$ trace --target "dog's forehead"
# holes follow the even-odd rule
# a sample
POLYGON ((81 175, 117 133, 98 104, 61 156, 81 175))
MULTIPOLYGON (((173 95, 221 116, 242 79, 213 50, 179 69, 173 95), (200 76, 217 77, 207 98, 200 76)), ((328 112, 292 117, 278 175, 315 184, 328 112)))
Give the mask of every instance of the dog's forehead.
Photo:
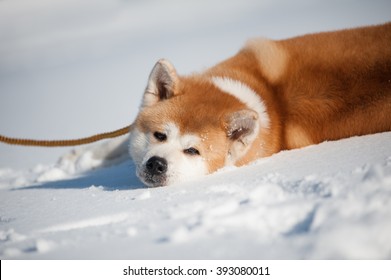
POLYGON ((198 136, 194 134, 182 132, 176 124, 171 122, 169 122, 165 124, 163 129, 162 132, 166 134, 168 138, 169 142, 171 140, 178 140, 180 141, 182 145, 192 145, 197 143, 202 139, 198 136))
POLYGON ((219 132, 224 130, 223 122, 225 115, 241 109, 245 109, 245 105, 236 98, 215 86, 212 81, 208 81, 196 79, 185 78, 181 83, 183 85, 174 96, 168 99, 160 101, 153 105, 145 108, 141 111, 138 118, 141 126, 144 131, 162 131, 168 123, 175 123, 181 134, 189 133, 193 133, 198 135, 207 133, 209 131, 219 132))
POLYGON ((200 100, 194 101, 194 102, 185 96, 179 96, 171 99, 160 102, 157 104, 144 109, 138 116, 137 121, 141 129, 146 132, 149 131, 165 131, 167 132, 184 134, 189 133, 195 133, 199 134, 212 129, 220 129, 221 125, 221 117, 219 112, 211 103, 210 105, 206 104, 200 100), (174 128, 168 124, 175 124, 177 130, 173 129, 174 128))

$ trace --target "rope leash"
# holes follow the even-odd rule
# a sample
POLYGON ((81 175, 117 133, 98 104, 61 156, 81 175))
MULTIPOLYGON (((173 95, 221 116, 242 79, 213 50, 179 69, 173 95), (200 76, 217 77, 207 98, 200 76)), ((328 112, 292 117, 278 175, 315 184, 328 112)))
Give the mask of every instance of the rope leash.
POLYGON ((126 126, 120 129, 109 132, 103 133, 98 134, 83 138, 76 139, 62 140, 39 140, 29 139, 13 138, 1 135, 0 136, 0 142, 12 145, 28 146, 49 147, 61 147, 82 145, 91 143, 99 141, 105 139, 118 137, 125 134, 129 133, 131 125, 126 126))

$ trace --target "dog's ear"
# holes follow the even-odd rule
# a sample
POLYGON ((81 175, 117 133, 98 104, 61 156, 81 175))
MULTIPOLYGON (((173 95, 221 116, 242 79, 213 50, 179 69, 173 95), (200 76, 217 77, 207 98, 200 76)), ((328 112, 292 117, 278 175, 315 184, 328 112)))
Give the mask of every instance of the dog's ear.
POLYGON ((147 107, 153 105, 159 101, 171 98, 173 96, 178 83, 178 77, 175 69, 171 63, 164 59, 160 59, 155 65, 151 72, 145 92, 143 98, 142 107, 147 107))
POLYGON ((224 124, 226 131, 227 136, 230 140, 235 141, 239 140, 243 142, 247 136, 253 134, 257 126, 257 122, 258 116, 256 112, 252 110, 245 109, 227 115, 225 117, 224 124))
POLYGON ((229 152, 230 159, 234 162, 242 157, 245 153, 250 144, 253 142, 256 137, 259 130, 258 114, 254 110, 245 109, 232 113, 228 114, 224 117, 223 121, 223 125, 227 136, 232 142, 229 152))

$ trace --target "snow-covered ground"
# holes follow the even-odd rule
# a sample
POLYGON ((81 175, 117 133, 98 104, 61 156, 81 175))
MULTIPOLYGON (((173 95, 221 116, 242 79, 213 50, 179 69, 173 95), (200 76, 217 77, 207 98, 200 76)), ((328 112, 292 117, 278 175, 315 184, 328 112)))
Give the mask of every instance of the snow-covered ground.
MULTIPOLYGON (((109 167, 90 169, 97 164, 86 152, 78 162, 56 159, 70 149, 32 149, 0 145, 0 259, 35 259, 186 258, 269 258, 306 258, 391 259, 391 132, 324 143, 299 150, 286 151, 241 168, 227 168, 197 181, 165 188, 145 189, 134 174, 134 167, 129 159, 109 167)), ((164 56, 172 61, 180 73, 189 73, 211 65, 235 53, 247 38, 257 36, 280 38, 311 32, 391 21, 389 1, 281 1, 194 1, 56 0, 19 1, 2 0, 0 4, 0 133, 15 136, 42 138, 58 138, 79 137, 124 126, 133 120, 150 70, 156 60, 164 56)))
POLYGON ((67 176, 70 164, 65 162, 52 167, 38 167, 26 173, 17 173, 5 170, 1 171, 0 238, 0 255, 2 259, 24 258, 65 259, 112 259, 175 259, 179 258, 222 259, 231 258, 304 259, 391 259, 391 132, 324 143, 299 150, 285 151, 242 168, 228 168, 194 182, 167 187, 151 189, 144 188, 134 175, 134 168, 129 160, 111 167, 67 176))

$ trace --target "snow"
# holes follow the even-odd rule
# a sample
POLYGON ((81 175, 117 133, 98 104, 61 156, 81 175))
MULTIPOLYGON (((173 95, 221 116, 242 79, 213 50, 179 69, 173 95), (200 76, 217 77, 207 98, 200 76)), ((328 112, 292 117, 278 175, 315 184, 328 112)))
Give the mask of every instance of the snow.
MULTIPOLYGON (((72 152, 67 149, 32 149, 0 145, 0 259, 391 259, 391 132, 324 143, 298 150, 284 151, 241 168, 229 167, 200 179, 163 188, 146 189, 136 177, 134 164, 125 155, 106 162, 98 158, 112 145, 121 145, 121 141, 79 148, 72 152)), ((157 59, 165 57, 173 62, 179 73, 187 73, 210 66, 236 52, 248 38, 256 36, 282 38, 311 32, 391 21, 389 1, 299 1, 294 3, 281 1, 110 1, 46 1, 0 1, 0 133, 39 138, 69 138, 82 136, 127 125, 136 114, 149 72, 157 59)))
POLYGON ((16 176, 24 178, 23 184, 16 180, 14 172, 4 171, 1 178, 0 231, 0 256, 4 259, 112 259, 174 259, 178 258, 193 259, 244 259, 248 258, 285 259, 389 259, 391 254, 391 132, 322 143, 298 150, 285 151, 242 168, 226 168, 196 181, 166 187, 146 189, 134 174, 135 168, 129 160, 113 166, 65 176, 60 165, 33 170, 16 176))

